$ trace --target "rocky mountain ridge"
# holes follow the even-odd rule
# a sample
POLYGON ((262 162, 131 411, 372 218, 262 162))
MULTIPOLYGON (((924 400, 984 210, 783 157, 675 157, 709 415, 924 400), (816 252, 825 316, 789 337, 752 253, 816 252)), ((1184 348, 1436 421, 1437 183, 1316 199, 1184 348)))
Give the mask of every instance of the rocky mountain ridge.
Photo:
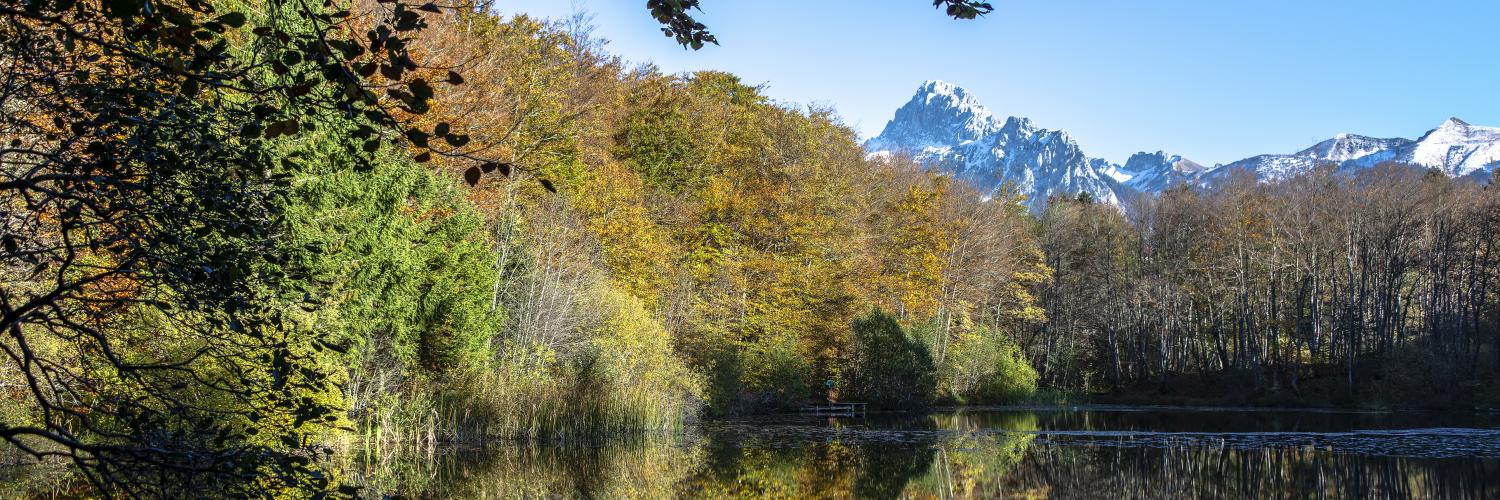
POLYGON ((899 108, 880 134, 864 144, 870 156, 909 154, 931 169, 944 171, 991 195, 1008 185, 1027 196, 1032 210, 1041 210, 1050 196, 1073 196, 1086 191, 1096 200, 1117 205, 1142 194, 1157 193, 1181 183, 1202 185, 1227 177, 1237 171, 1249 171, 1264 182, 1288 178, 1328 163, 1349 171, 1391 162, 1438 170, 1452 177, 1488 178, 1500 164, 1500 127, 1475 126, 1453 117, 1418 139, 1376 138, 1344 133, 1295 153, 1259 155, 1226 164, 1208 167, 1164 151, 1135 153, 1122 165, 1086 155, 1077 142, 1064 131, 1039 128, 1031 120, 1019 117, 999 118, 967 90, 944 81, 926 81, 909 101, 899 108))

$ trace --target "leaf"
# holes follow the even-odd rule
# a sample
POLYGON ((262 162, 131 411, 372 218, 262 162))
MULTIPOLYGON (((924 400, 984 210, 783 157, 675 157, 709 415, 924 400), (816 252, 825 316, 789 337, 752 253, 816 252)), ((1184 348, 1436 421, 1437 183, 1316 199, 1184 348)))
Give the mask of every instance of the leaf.
POLYGON ((507 163, 499 163, 498 167, 502 175, 506 177, 511 177, 511 164, 507 163))
POLYGON ((311 83, 304 83, 290 87, 287 92, 288 96, 293 98, 305 96, 312 90, 313 84, 311 83))
POLYGON ((425 101, 432 98, 434 94, 434 88, 424 79, 418 78, 409 83, 408 87, 415 98, 420 101, 425 101))
POLYGON ((299 133, 301 129, 300 123, 294 119, 288 119, 279 123, 282 127, 282 134, 287 135, 295 135, 299 133))
POLYGON ((449 134, 451 127, 447 122, 440 122, 434 127, 433 135, 441 137, 447 136, 449 134))
POLYGON ((472 187, 476 186, 480 181, 482 174, 480 167, 471 167, 464 172, 465 183, 472 187))
POLYGON ((425 132, 414 128, 408 130, 406 133, 407 138, 416 146, 424 148, 428 147, 429 135, 425 132))
POLYGON ((404 68, 399 65, 382 65, 380 68, 381 75, 390 80, 399 80, 404 69, 404 68))
POLYGON ((544 179, 540 179, 539 181, 546 190, 553 193, 557 193, 557 189, 550 180, 544 179))
POLYGON ((433 2, 428 2, 417 8, 420 10, 435 13, 441 13, 441 9, 433 2))
POLYGON ((432 157, 431 153, 424 151, 413 158, 416 162, 421 163, 427 163, 431 161, 432 157))
POLYGON ((460 74, 455 71, 449 70, 447 77, 447 82, 452 85, 459 85, 465 82, 464 78, 460 74))
POLYGON ((496 162, 486 162, 480 166, 483 173, 490 173, 499 168, 499 164, 496 162))
POLYGON ((135 0, 108 0, 104 1, 106 13, 109 17, 120 19, 129 19, 134 17, 141 12, 143 6, 143 2, 135 0))
POLYGON ((470 141, 470 137, 466 134, 451 134, 444 136, 445 142, 454 147, 461 147, 465 145, 470 141))
POLYGON ((246 14, 239 12, 232 12, 219 17, 215 20, 219 22, 234 28, 240 28, 246 23, 247 19, 246 14))

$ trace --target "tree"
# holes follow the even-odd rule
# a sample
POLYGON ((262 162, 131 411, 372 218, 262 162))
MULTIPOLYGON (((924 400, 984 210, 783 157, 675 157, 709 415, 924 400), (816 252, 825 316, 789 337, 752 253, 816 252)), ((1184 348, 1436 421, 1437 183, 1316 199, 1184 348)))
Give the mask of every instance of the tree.
POLYGON ((936 385, 934 364, 925 346, 909 336, 893 316, 877 310, 856 320, 852 326, 854 333, 850 357, 838 385, 841 397, 848 400, 865 402, 882 409, 921 409, 929 405, 936 385))
MULTIPOLYGON (((275 1, 254 13, 193 0, 157 2, 122 0, 105 2, 0 2, 0 59, 5 82, 0 101, 0 206, 4 206, 0 322, 9 373, 17 374, 37 420, 0 423, 0 438, 37 457, 67 456, 103 491, 180 493, 205 484, 230 483, 258 492, 271 485, 327 485, 303 455, 314 437, 338 422, 338 408, 324 397, 333 387, 319 353, 345 348, 310 334, 298 322, 298 306, 315 309, 321 298, 301 264, 319 248, 286 245, 285 195, 301 167, 299 157, 282 153, 289 140, 320 129, 333 132, 350 154, 369 156, 384 144, 401 141, 420 148, 419 161, 434 154, 479 159, 452 128, 410 129, 397 114, 422 114, 436 85, 411 74, 419 67, 406 49, 408 35, 425 27, 421 12, 442 11, 431 4, 382 3, 365 17, 330 5, 275 1), (175 474, 185 482, 161 485, 150 481, 175 474)), ((463 77, 451 71, 446 84, 460 84, 463 77)))

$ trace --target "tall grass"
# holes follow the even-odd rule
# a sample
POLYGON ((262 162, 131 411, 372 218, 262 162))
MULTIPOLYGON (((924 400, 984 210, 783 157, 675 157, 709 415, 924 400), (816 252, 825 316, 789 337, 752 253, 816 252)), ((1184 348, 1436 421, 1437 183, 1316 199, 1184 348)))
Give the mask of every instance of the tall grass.
POLYGON ((435 408, 446 428, 456 432, 448 438, 462 442, 477 437, 524 439, 530 440, 594 438, 644 432, 662 432, 679 430, 684 422, 696 414, 697 405, 689 393, 669 387, 651 386, 644 380, 629 378, 611 378, 592 367, 551 368, 530 366, 526 363, 503 363, 495 370, 467 378, 439 396, 435 408))

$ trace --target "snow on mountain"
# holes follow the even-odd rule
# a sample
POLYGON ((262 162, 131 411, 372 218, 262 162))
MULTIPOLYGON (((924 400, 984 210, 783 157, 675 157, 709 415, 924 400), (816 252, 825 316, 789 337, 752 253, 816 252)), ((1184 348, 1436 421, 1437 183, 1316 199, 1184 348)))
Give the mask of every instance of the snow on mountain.
POLYGON ((1270 181, 1279 180, 1312 170, 1320 165, 1334 165, 1345 171, 1362 169, 1389 162, 1424 168, 1435 168, 1453 177, 1487 175, 1500 165, 1500 128, 1474 126, 1456 118, 1452 118, 1415 141, 1402 138, 1381 139, 1344 133, 1292 155, 1260 155, 1228 164, 1216 169, 1210 177, 1220 177, 1234 170, 1254 171, 1259 179, 1270 181))
POLYGON ((897 110, 895 117, 888 125, 884 133, 867 144, 867 149, 873 151, 906 148, 916 151, 949 148, 986 137, 1000 128, 991 112, 964 89, 942 81, 926 81, 909 102, 897 110), (885 144, 882 138, 889 140, 899 139, 899 143, 885 144))
POLYGON ((865 147, 872 157, 907 153, 930 168, 948 173, 991 195, 1008 184, 1027 196, 1032 210, 1043 208, 1049 195, 1073 196, 1085 191, 1101 202, 1119 205, 1142 194, 1157 193, 1179 184, 1205 185, 1228 177, 1231 172, 1246 170, 1267 182, 1289 178, 1323 165, 1333 165, 1347 172, 1390 162, 1437 169, 1451 176, 1487 177, 1500 166, 1500 127, 1475 126, 1453 117, 1417 140, 1342 134, 1292 154, 1264 154, 1211 168, 1163 151, 1133 154, 1123 166, 1087 156, 1067 132, 1037 127, 1027 118, 1011 117, 1001 121, 974 96, 958 86, 939 81, 927 81, 906 104, 901 107, 879 135, 866 142, 865 147))
POLYGON ((1417 140, 1414 146, 1400 152, 1397 161, 1415 164, 1430 168, 1437 168, 1451 176, 1467 176, 1479 173, 1491 173, 1500 163, 1500 127, 1473 126, 1457 118, 1450 118, 1437 128, 1417 140))
POLYGON ((929 81, 922 85, 912 99, 899 109, 880 135, 866 142, 865 147, 872 155, 909 154, 929 167, 947 172, 988 194, 994 194, 1008 184, 1027 196, 1032 209, 1040 209, 1051 195, 1072 196, 1086 191, 1102 202, 1119 204, 1120 200, 1112 183, 1066 132, 1038 127, 1026 118, 1011 117, 1000 122, 968 92, 947 82, 929 81))
POLYGON ((1206 168, 1197 163, 1177 155, 1170 155, 1161 151, 1153 153, 1141 152, 1131 156, 1123 166, 1108 164, 1109 170, 1105 172, 1120 183, 1138 192, 1159 192, 1177 184, 1191 181, 1206 168))
POLYGON ((1248 170, 1256 173, 1258 178, 1268 181, 1286 179, 1312 170, 1320 165, 1329 164, 1347 168, 1365 168, 1396 159, 1397 152, 1415 145, 1414 141, 1399 138, 1382 139, 1350 134, 1340 134, 1335 137, 1293 154, 1271 154, 1259 155, 1225 165, 1216 169, 1209 177, 1215 178, 1222 177, 1235 170, 1248 170))
POLYGON ((1382 139, 1350 134, 1338 134, 1335 138, 1324 141, 1297 153, 1296 156, 1334 162, 1341 162, 1383 156, 1379 153, 1393 151, 1409 146, 1413 141, 1401 138, 1387 139, 1382 139))

